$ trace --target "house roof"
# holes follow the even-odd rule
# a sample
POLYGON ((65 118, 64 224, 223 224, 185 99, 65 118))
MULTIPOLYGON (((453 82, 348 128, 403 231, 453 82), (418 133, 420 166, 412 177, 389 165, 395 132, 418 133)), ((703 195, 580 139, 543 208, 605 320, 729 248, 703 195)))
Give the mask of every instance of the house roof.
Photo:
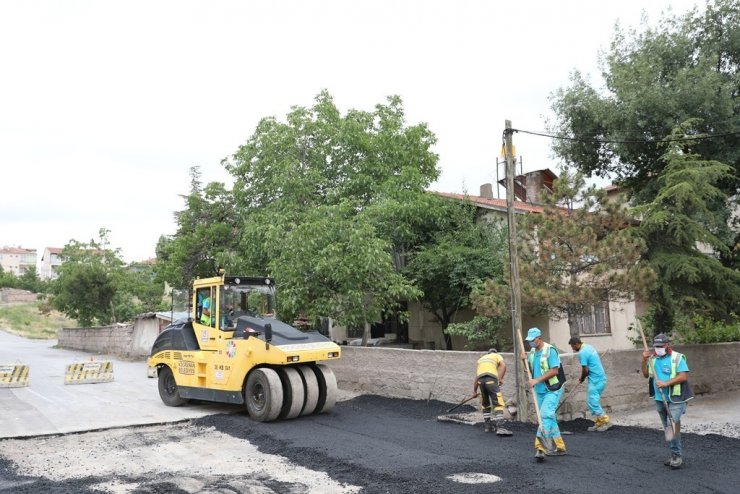
MULTIPOLYGON (((500 211, 507 211, 507 200, 503 199, 492 199, 476 196, 462 194, 441 192, 432 192, 435 194, 440 196, 464 201, 468 201, 473 203, 480 207, 500 211)), ((524 213, 536 212, 540 213, 544 211, 542 206, 527 203, 519 201, 514 201, 515 212, 524 213)))
POLYGON ((27 249, 19 247, 6 247, 8 246, 0 248, 0 253, 7 254, 27 254, 36 253, 36 249, 27 249))

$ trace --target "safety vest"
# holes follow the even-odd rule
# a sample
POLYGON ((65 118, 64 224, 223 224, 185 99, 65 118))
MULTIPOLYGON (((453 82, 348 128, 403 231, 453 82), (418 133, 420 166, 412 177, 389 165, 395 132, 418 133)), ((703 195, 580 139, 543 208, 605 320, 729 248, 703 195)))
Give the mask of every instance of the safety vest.
MULTIPOLYGON (((688 379, 682 383, 674 384, 671 388, 669 395, 671 402, 675 398, 679 398, 675 401, 680 402, 686 401, 693 398, 693 393, 688 384, 688 379)), ((677 368, 682 359, 687 358, 682 354, 672 350, 670 355, 671 363, 671 368, 670 379, 676 378, 677 373, 677 368)), ((653 365, 648 366, 649 384, 649 396, 653 398, 655 394, 654 381, 654 377, 652 369, 657 359, 655 356, 651 356, 653 363, 653 365)))
MULTIPOLYGON (((547 380, 545 385, 549 391, 557 391, 565 381, 565 376, 562 364, 560 365, 558 374, 547 380)), ((549 362, 549 352, 553 345, 543 342, 543 348, 540 354, 540 365, 541 375, 543 375, 550 369, 549 362)), ((528 356, 529 365, 531 371, 534 367, 534 359, 536 351, 535 349, 531 349, 528 356)))
MULTIPOLYGON (((211 322, 211 316, 207 315, 203 312, 201 315, 201 321, 200 321, 202 324, 210 326, 211 322)), ((211 312, 212 311, 211 304, 212 306, 210 297, 206 297, 203 302, 203 309, 208 308, 209 312, 211 312)))
POLYGON ((503 360, 501 356, 495 353, 490 353, 481 357, 477 362, 477 370, 476 368, 477 377, 482 377, 488 375, 498 378, 498 366, 501 360, 503 360))

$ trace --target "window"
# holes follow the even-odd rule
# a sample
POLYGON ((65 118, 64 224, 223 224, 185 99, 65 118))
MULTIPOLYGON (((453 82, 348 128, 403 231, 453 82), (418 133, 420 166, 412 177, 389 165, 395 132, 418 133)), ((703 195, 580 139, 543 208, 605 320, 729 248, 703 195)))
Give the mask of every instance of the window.
POLYGON ((594 305, 589 308, 585 314, 578 315, 576 319, 579 335, 599 334, 611 333, 609 313, 609 305, 608 300, 594 305))

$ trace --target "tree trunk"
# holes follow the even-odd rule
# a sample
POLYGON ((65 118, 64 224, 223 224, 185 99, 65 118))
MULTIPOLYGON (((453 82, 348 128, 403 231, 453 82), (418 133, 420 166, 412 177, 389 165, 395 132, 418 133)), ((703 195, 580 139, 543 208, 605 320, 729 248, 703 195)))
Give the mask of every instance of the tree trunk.
POLYGON ((362 346, 366 346, 371 333, 371 326, 369 322, 365 322, 362 339, 361 344, 362 346))

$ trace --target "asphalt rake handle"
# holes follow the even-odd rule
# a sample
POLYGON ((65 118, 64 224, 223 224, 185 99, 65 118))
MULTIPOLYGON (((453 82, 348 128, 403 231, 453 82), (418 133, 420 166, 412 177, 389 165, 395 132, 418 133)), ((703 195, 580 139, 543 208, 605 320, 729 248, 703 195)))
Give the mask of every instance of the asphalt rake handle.
POLYGON ((458 404, 449 409, 448 409, 446 413, 450 413, 464 404, 472 400, 480 395, 479 393, 475 393, 474 395, 465 399, 458 404))
MULTIPOLYGON (((665 440, 668 442, 672 441, 676 435, 676 425, 670 412, 668 401, 662 391, 656 385, 657 391, 660 395, 666 410, 666 414, 669 425, 665 427, 664 434, 665 432, 665 440)), ((645 351, 650 351, 647 342, 645 335, 639 320, 635 320, 636 324, 640 332, 644 345, 645 351)), ((652 372, 653 379, 654 383, 657 377, 655 370, 654 365, 651 357, 648 358, 648 363, 652 372)))
POLYGON ((556 408, 555 413, 557 413, 561 407, 575 392, 582 383, 584 381, 579 381, 569 392, 556 408))

